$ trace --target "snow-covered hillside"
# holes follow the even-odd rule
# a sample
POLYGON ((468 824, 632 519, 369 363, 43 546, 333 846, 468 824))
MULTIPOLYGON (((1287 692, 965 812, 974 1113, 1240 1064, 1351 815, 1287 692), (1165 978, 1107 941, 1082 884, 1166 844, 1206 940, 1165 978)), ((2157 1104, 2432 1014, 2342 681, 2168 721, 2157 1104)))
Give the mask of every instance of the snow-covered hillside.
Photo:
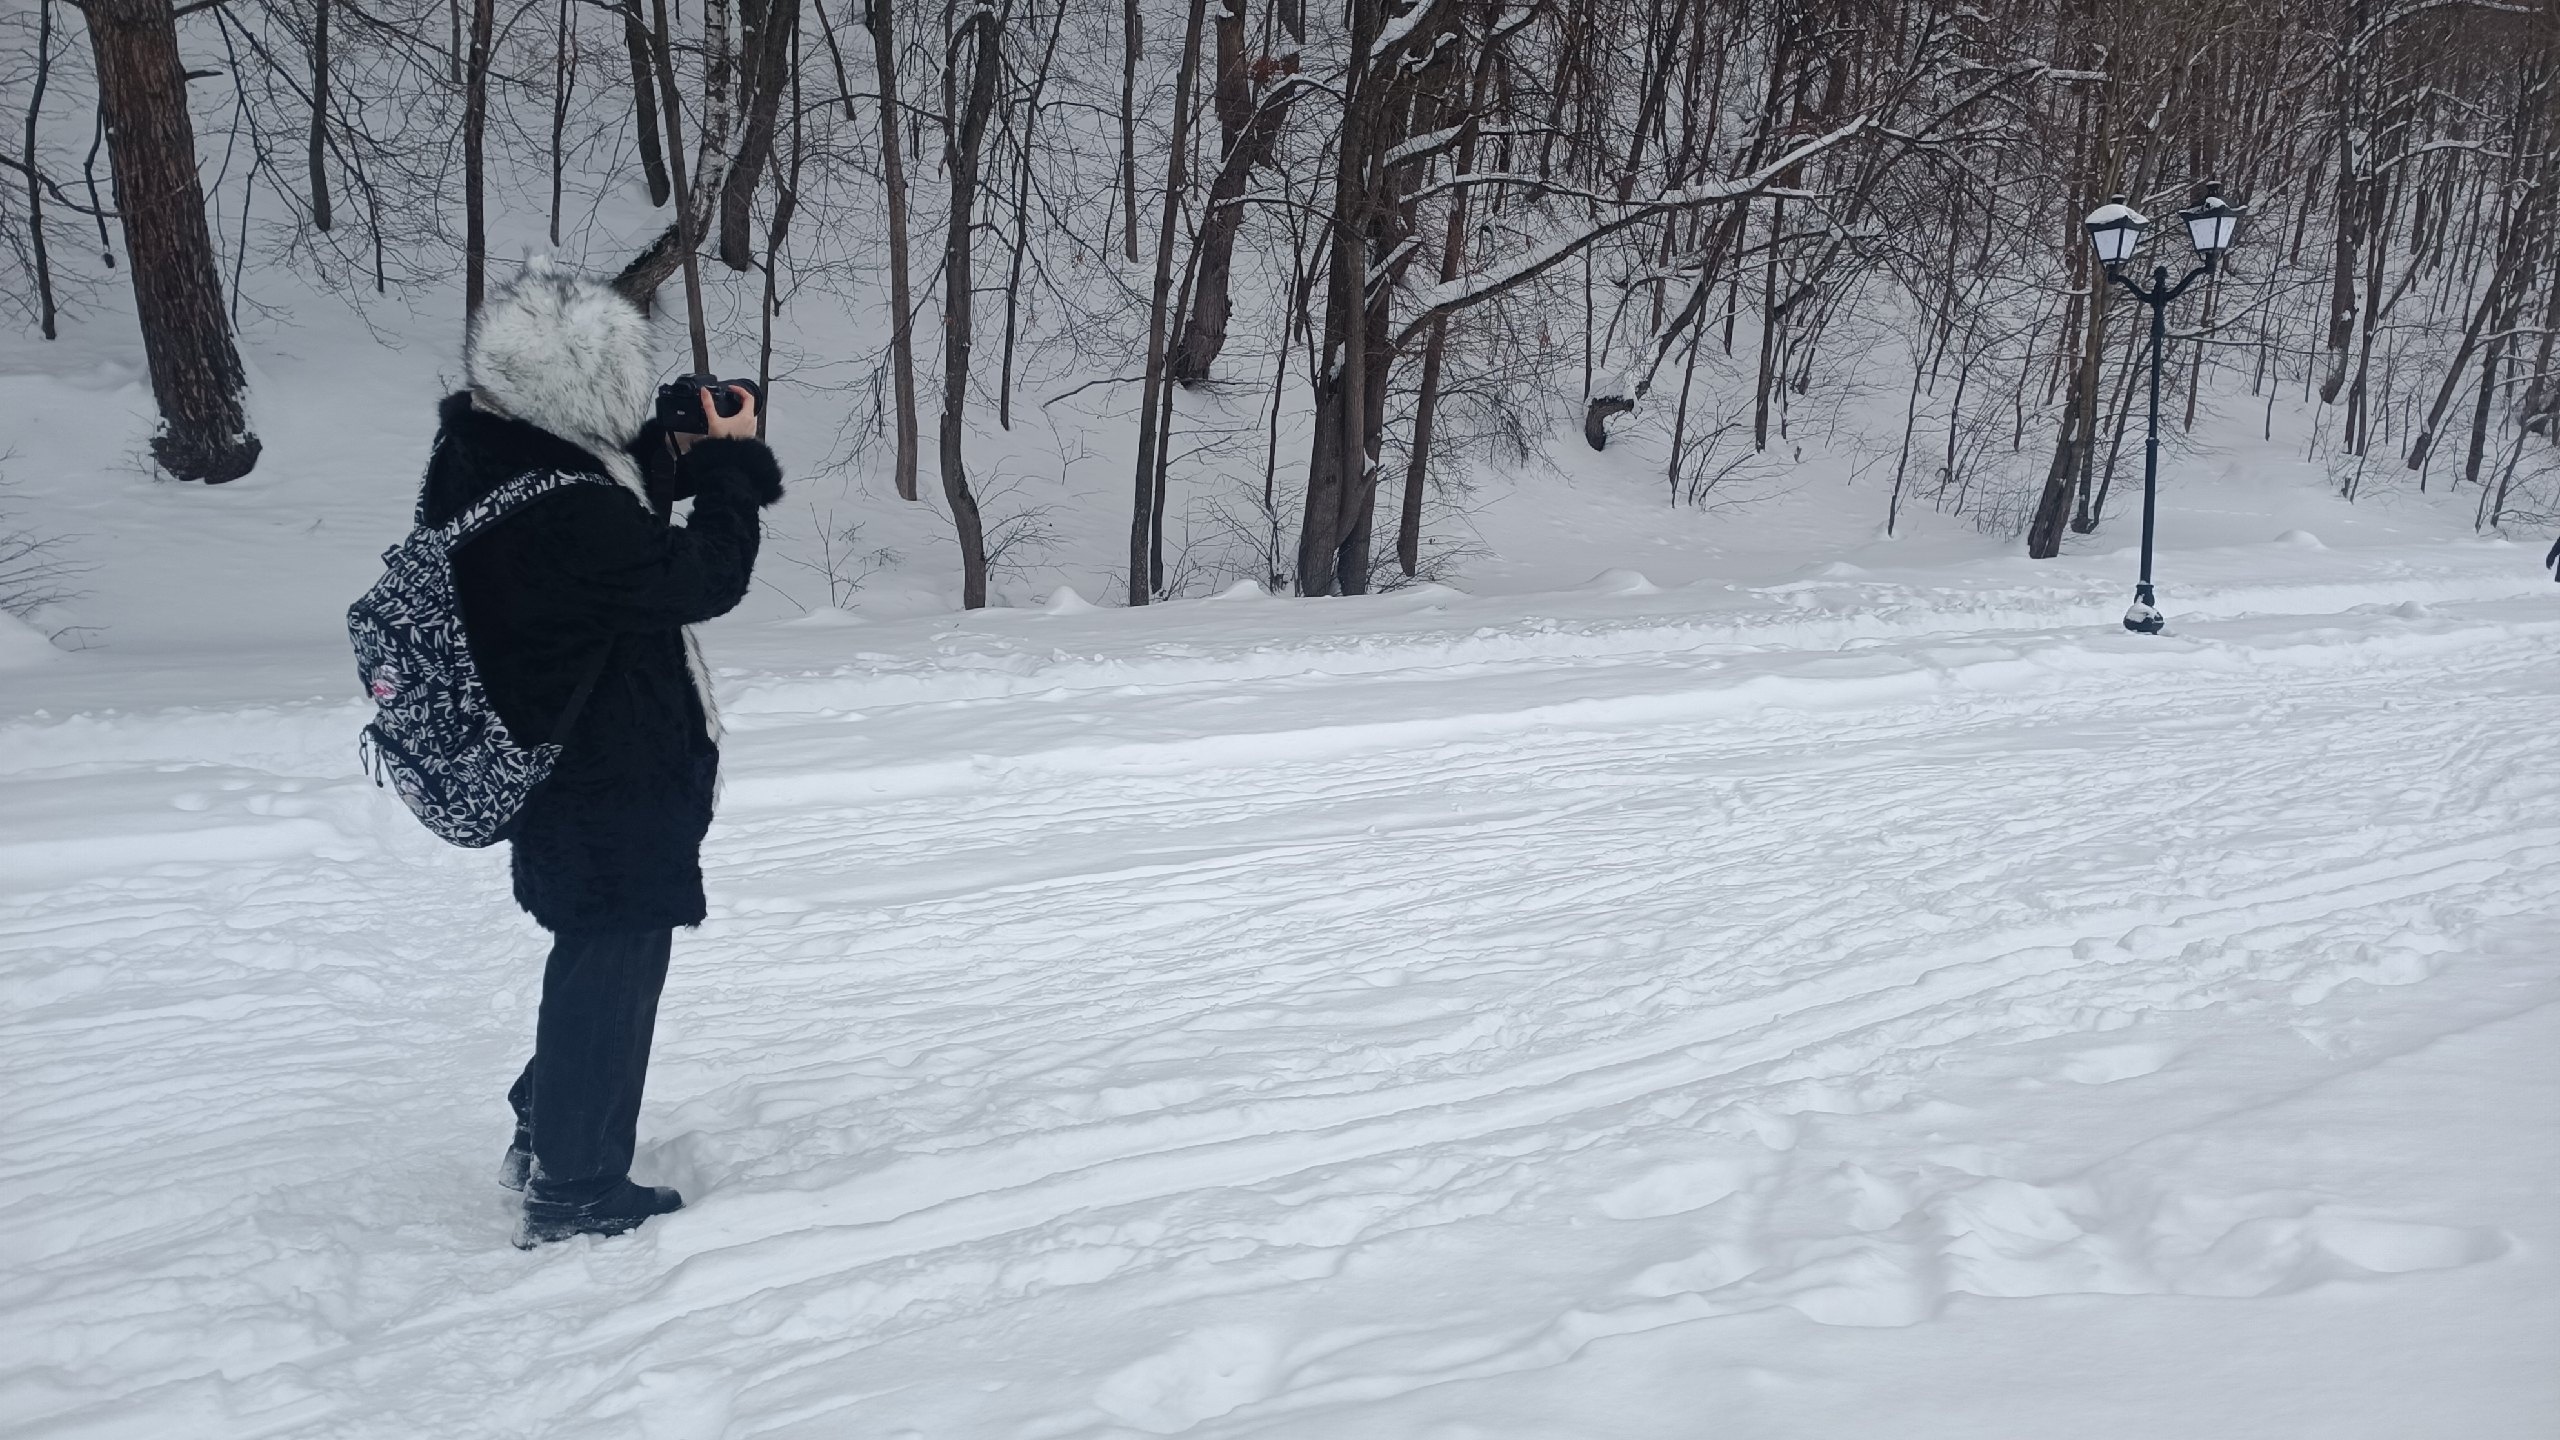
MULTIPOLYGON (((266 420, 271 463, 219 492, 154 485, 100 459, 139 425, 27 422, 10 436, 27 514, 82 539, 93 649, 0 648, 0 1076, 0 1430, 13 1436, 1826 1437, 2532 1437, 2560 1410, 2560 1175, 2559 760, 2560 613, 2531 547, 2479 539, 2418 503, 2350 510, 2271 450, 2237 445, 2174 492, 2162 556, 2171 635, 2122 633, 2131 536, 2040 566, 1957 528, 1871 538, 1873 491, 1810 483, 1756 511, 1700 516, 1600 467, 1493 496, 1477 578, 1358 600, 1290 602, 1243 590, 1136 612, 1055 600, 970 615, 762 607, 710 628, 730 717, 725 805, 707 848, 714 918, 676 943, 637 1174, 684 1188, 689 1208, 628 1237, 517 1254, 494 1168, 540 982, 539 935, 506 900, 501 856, 444 849, 358 774, 339 611, 401 523, 424 408, 345 382, 297 448, 294 411, 266 420)), ((16 376, 12 396, 74 397, 81 382, 16 376)))
MULTIPOLYGON (((0 1440, 2560 1440, 2560 589, 2543 559, 2560 519, 2560 4, 2467 3, 1227 0, 709 0, 497 6, 496 0, 4 0, 0 17, 0 983, 0 1440), (346 612, 408 530, 438 411, 469 369, 479 408, 583 444, 629 433, 651 375, 756 376, 784 486, 745 576, 747 505, 776 482, 751 445, 692 452, 718 540, 664 568, 568 527, 520 547, 647 597, 648 628, 747 596, 707 625, 576 655, 596 590, 532 568, 479 656, 502 702, 560 679, 569 768, 529 827, 574 906, 542 1044, 539 1162, 506 1146, 551 941, 510 899, 507 853, 443 846, 363 772, 346 612), (581 929, 688 919, 707 770, 687 677, 726 715, 703 925, 675 936, 632 1178, 684 1191, 677 1211, 622 1185, 633 1049, 664 936, 581 929), (2129 635, 2149 458, 2158 460, 2160 636, 2129 635), (610 283, 651 318, 536 278, 533 257, 610 283)), ((457 416, 439 500, 576 460, 491 414, 457 416)), ((454 718, 415 682, 443 665, 367 664, 400 714, 454 718)))

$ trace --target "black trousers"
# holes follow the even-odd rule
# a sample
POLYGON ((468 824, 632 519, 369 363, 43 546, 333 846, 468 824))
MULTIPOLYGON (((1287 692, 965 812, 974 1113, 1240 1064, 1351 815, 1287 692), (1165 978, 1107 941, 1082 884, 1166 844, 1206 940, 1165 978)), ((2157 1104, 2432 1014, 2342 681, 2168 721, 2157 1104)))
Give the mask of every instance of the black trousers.
POLYGON ((656 1016, 670 957, 672 930, 556 932, 546 966, 534 1054, 508 1094, 523 1138, 530 1138, 534 1181, 557 1199, 604 1193, 628 1176, 656 1016))

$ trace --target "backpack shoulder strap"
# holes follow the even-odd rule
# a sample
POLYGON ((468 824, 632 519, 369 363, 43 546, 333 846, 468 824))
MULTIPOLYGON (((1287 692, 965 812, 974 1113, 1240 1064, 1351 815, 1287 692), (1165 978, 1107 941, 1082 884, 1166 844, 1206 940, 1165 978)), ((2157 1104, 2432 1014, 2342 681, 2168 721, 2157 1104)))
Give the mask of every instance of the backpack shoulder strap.
MULTIPOLYGON (((619 487, 608 477, 581 472, 533 471, 514 477, 468 507, 441 528, 448 553, 459 548, 528 503, 556 491, 587 482, 619 487)), ((600 679, 614 648, 610 637, 602 644, 564 707, 549 737, 553 744, 564 741, 600 679)))
POLYGON ((457 549, 524 505, 549 493, 583 483, 613 485, 611 478, 582 472, 531 471, 513 478, 470 505, 441 528, 448 548, 457 549))
POLYGON ((613 649, 613 639, 609 637, 599 648, 595 657, 566 703, 549 737, 551 744, 563 744, 602 675, 613 649))

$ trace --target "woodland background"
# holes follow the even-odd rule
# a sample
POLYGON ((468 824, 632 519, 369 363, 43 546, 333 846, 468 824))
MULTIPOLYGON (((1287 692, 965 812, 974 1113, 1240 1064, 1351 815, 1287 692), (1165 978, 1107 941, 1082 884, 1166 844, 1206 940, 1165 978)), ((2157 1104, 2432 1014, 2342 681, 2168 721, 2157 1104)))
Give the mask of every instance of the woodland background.
POLYGON ((164 425, 153 454, 176 477, 223 481, 258 458, 234 342, 248 273, 284 274, 365 314, 470 305, 524 247, 553 248, 686 322, 700 366, 752 353, 780 403, 826 394, 846 418, 825 467, 872 467, 951 518, 965 605, 985 604, 989 570, 1044 533, 1040 511, 985 512, 990 452, 1036 406, 1086 405, 1126 430, 1127 600, 1134 605, 1239 577, 1306 595, 1365 592, 1437 573, 1463 554, 1467 478, 1483 465, 1535 469, 1548 443, 1651 445, 1667 504, 1708 505, 1803 461, 1805 442, 1867 467, 1887 525, 1932 506, 2050 557, 2140 488, 2146 329, 2139 306, 2100 282, 2079 217, 2117 191, 2154 216, 2158 263, 2190 263, 2174 213, 2209 180, 2251 212, 2226 268, 2173 309, 2164 420, 2173 450, 2203 407, 2318 406, 2313 454, 2347 498, 2412 489, 2463 497, 2483 530, 2560 518, 2560 235, 2553 232, 2560 10, 2541 0, 1351 0, 10 0, 0 15, 0 105, 19 123, 0 165, 6 320, 31 347, 128 305, 139 318, 164 425))

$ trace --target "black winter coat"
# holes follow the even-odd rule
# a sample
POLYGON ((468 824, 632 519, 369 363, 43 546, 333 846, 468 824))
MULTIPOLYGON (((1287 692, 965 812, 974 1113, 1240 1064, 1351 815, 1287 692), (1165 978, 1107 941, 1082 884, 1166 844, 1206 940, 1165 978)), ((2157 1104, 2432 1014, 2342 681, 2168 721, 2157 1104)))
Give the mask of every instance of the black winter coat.
MULTIPOLYGON (((542 496, 482 534, 455 555, 456 580, 466 633, 493 706, 520 744, 561 739, 564 751, 550 779, 529 800, 511 844, 514 897, 549 930, 650 930, 700 924, 706 914, 698 850, 712 815, 718 751, 691 673, 682 626, 715 618, 737 605, 747 589, 760 538, 756 508, 780 495, 780 471, 768 448, 754 440, 698 440, 680 463, 670 463, 654 425, 633 447, 650 479, 654 511, 620 484, 576 485, 542 496), (553 735, 576 688, 592 670, 597 681, 566 736, 553 735), (695 503, 688 523, 670 524, 668 506, 689 495, 695 503)), ((422 496, 423 519, 438 524, 517 475, 540 470, 605 474, 595 456, 534 426, 475 409, 467 392, 446 398, 422 496)))

